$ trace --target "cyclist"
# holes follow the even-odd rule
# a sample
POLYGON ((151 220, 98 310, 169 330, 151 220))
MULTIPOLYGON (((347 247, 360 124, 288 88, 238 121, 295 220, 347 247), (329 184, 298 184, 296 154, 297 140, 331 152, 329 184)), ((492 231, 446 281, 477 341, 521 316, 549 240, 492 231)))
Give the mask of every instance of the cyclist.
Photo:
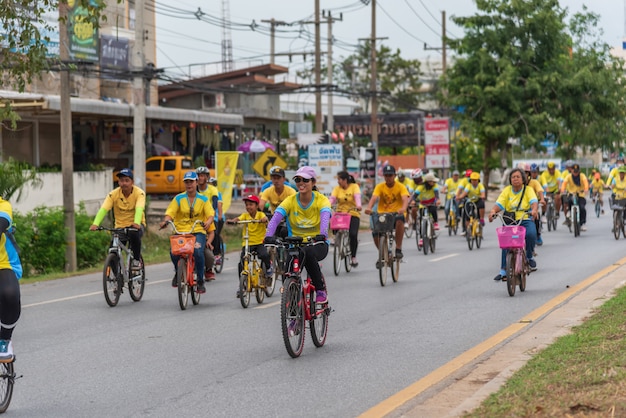
POLYGON ((539 166, 535 163, 531 163, 533 164, 530 164, 530 170, 531 176, 529 177, 536 180, 540 183, 539 177, 540 173, 540 171, 539 166))
POLYGON ((561 192, 562 196, 567 190, 568 193, 566 201, 564 203, 564 210, 566 214, 566 222, 570 222, 569 215, 569 208, 573 201, 571 195, 575 193, 578 195, 578 203, 580 210, 580 231, 586 231, 586 209, 585 207, 586 203, 585 196, 587 195, 589 188, 589 184, 587 178, 584 173, 581 173, 579 164, 573 164, 571 174, 565 180, 561 186, 561 192))
POLYGON ((397 175, 397 181, 402 184, 406 187, 410 194, 412 194, 416 186, 412 179, 406 177, 405 173, 403 171, 399 171, 397 175))
MULTIPOLYGON (((260 196, 260 208, 263 210, 268 202, 269 204, 269 213, 273 214, 281 203, 289 196, 296 194, 296 190, 291 187, 286 187, 285 172, 281 166, 275 166, 270 169, 270 174, 272 185, 263 191, 260 196)), ((284 222, 278 227, 278 236, 283 237, 287 236, 287 230, 284 222)))
MULTIPOLYGON (((215 211, 216 208, 221 209, 221 205, 218 205, 218 198, 219 192, 215 186, 209 183, 210 170, 206 167, 203 166, 196 169, 196 173, 198 176, 198 184, 197 191, 208 198, 215 211)), ((213 272, 213 268, 215 261, 215 257, 213 253, 214 243, 207 241, 204 251, 205 257, 205 271, 204 275, 205 279, 210 281, 215 280, 215 273, 213 272)))
POLYGON ((124 168, 117 175, 119 187, 116 188, 108 194, 98 212, 90 228, 91 231, 95 231, 102 222, 107 213, 112 209, 115 221, 115 228, 124 228, 128 227, 136 229, 138 231, 128 231, 127 237, 133 254, 133 258, 131 266, 132 270, 139 270, 141 267, 141 239, 145 230, 146 225, 145 214, 146 196, 143 190, 134 185, 134 181, 133 172, 128 168, 124 168))
MULTIPOLYGON (((472 172, 470 175, 470 180, 467 186, 463 189, 459 195, 459 200, 467 198, 467 200, 474 203, 478 210, 479 221, 482 226, 484 226, 484 219, 485 205, 484 201, 486 197, 486 190, 484 186, 480 181, 480 172, 472 172)), ((463 213, 463 223, 465 231, 466 231, 469 224, 469 217, 465 210, 463 213)))
POLYGON ((346 171, 342 171, 336 174, 338 185, 334 188, 329 199, 331 206, 337 205, 336 211, 351 214, 349 233, 349 238, 350 248, 352 256, 351 261, 351 265, 355 268, 358 264, 356 256, 358 245, 358 234, 360 223, 360 215, 358 211, 362 209, 360 188, 356 183, 355 179, 346 171))
MULTIPOLYGON (((526 185, 534 190, 537 196, 540 208, 544 211, 546 206, 544 197, 543 192, 543 188, 538 180, 532 177, 532 165, 525 163, 520 163, 519 167, 525 171, 526 177, 526 185)), ((535 222, 537 235, 537 239, 536 244, 539 246, 543 245, 541 234, 541 219, 536 219, 535 222)))
POLYGON ((433 173, 428 173, 423 177, 424 183, 421 185, 417 186, 414 192, 414 199, 422 205, 426 206, 434 222, 434 229, 439 230, 437 209, 440 201, 439 196, 439 189, 437 185, 438 180, 433 173))
POLYGON ((561 176, 561 172, 555 167, 555 163, 551 161, 547 163, 547 169, 541 174, 540 178, 540 182, 544 190, 546 195, 552 197, 555 205, 555 213, 556 219, 558 219, 561 207, 560 188, 562 181, 561 176))
MULTIPOLYGON (((161 229, 165 227, 167 221, 173 221, 177 230, 182 231, 189 231, 196 220, 201 220, 202 226, 196 225, 192 232, 196 238, 196 243, 194 253, 195 264, 197 276, 198 289, 197 292, 201 294, 206 292, 204 284, 204 267, 205 261, 204 254, 204 250, 207 240, 210 240, 215 230, 213 208, 207 197, 197 192, 197 183, 198 177, 195 171, 187 171, 183 178, 185 188, 185 192, 176 195, 166 210, 164 218, 160 225, 161 229)), ((180 256, 176 256, 170 253, 171 259, 176 270, 180 256)), ((172 283, 172 287, 177 287, 177 279, 175 273, 172 283)))
POLYGON ((21 302, 19 281, 23 272, 21 262, 19 257, 17 244, 13 234, 14 230, 13 223, 12 207, 9 202, 0 197, 0 362, 9 362, 13 361, 14 357, 12 342, 12 334, 21 314, 21 302))
MULTIPOLYGON (((458 210, 457 215, 459 218, 463 218, 463 202, 461 202, 460 195, 464 190, 466 186, 470 183, 470 177, 473 172, 473 169, 466 169, 464 173, 464 178, 461 179, 458 184, 457 189, 455 193, 455 199, 457 203, 458 210)), ((465 222, 462 222, 462 231, 461 235, 464 236, 466 233, 466 227, 465 222)))
MULTIPOLYGON (((396 169, 392 166, 387 164, 383 169, 384 182, 378 184, 375 188, 371 198, 365 211, 366 214, 371 214, 373 205, 378 201, 378 213, 396 213, 395 222, 396 258, 403 258, 402 249, 402 241, 404 233, 404 215, 408 206, 410 196, 405 186, 395 181, 396 169)), ((379 238, 376 233, 374 240, 377 249, 379 244, 379 238)))
POLYGON ((446 193, 445 209, 445 213, 446 223, 450 222, 449 221, 449 214, 451 205, 453 205, 454 211, 456 214, 458 207, 455 197, 458 186, 460 181, 459 176, 458 170, 454 170, 450 178, 446 179, 444 188, 446 193))
MULTIPOLYGON (((496 203, 491 210, 489 216, 489 221, 492 222, 498 212, 504 211, 506 216, 514 217, 517 220, 521 220, 521 225, 526 228, 525 243, 525 249, 530 268, 533 271, 537 269, 536 261, 534 260, 533 255, 536 237, 536 232, 535 223, 531 220, 538 218, 538 201, 535 193, 533 189, 525 185, 525 173, 519 168, 513 168, 509 174, 509 186, 505 187, 497 199, 496 203), (531 219, 529 216, 528 211, 530 212, 531 219), (506 215, 508 211, 511 215, 506 215)), ((501 255, 501 264, 500 273, 495 276, 494 280, 499 280, 506 281, 506 258, 507 250, 502 250, 501 255)))
POLYGON ((592 180, 590 184, 591 196, 593 200, 598 199, 600 203, 601 209, 601 214, 604 214, 603 203, 603 192, 605 185, 603 181, 599 172, 596 172, 594 175, 592 180))
POLYGON ((219 256, 221 245, 222 247, 221 233, 225 220, 225 215, 223 212, 223 201, 221 193, 217 188, 217 179, 213 177, 209 178, 209 183, 216 188, 218 198, 217 203, 217 207, 213 206, 215 214, 214 220, 216 225, 216 228, 213 240, 213 253, 215 257, 215 264, 220 264, 224 261, 219 256))
POLYGON ((331 209, 329 200, 315 188, 317 174, 311 166, 304 166, 298 169, 293 179, 298 189, 297 193, 286 198, 276 210, 268 226, 264 243, 270 244, 275 242, 275 236, 277 228, 283 218, 286 218, 289 235, 306 238, 322 236, 326 239, 325 243, 302 248, 305 254, 304 265, 316 290, 316 303, 328 303, 327 291, 319 264, 328 254, 328 230, 331 214, 331 209))
MULTIPOLYGON (((257 220, 261 223, 252 223, 248 225, 248 240, 250 252, 256 252, 259 258, 266 268, 266 276, 271 278, 272 274, 270 267, 270 257, 263 243, 267 228, 268 219, 264 212, 258 210, 260 201, 258 197, 253 195, 249 195, 243 199, 246 211, 237 217, 229 220, 226 222, 237 222, 241 220, 257 220)), ((242 249, 238 269, 240 276, 243 269, 243 261, 245 254, 245 240, 242 240, 242 249)), ((240 296, 239 288, 236 294, 238 299, 240 296)), ((241 235, 245 234, 245 228, 241 235)))
MULTIPOLYGON (((606 187, 610 187, 613 183, 613 179, 617 178, 618 177, 619 169, 620 167, 624 166, 624 158, 620 156, 616 161, 616 165, 610 172, 606 182, 606 187)), ((613 187, 612 192, 612 194, 609 199, 609 205, 611 205, 614 198, 614 196, 616 192, 616 191, 613 187)))
MULTIPOLYGON (((414 200, 410 197, 413 195, 413 191, 419 186, 424 184, 423 177, 423 171, 419 168, 412 170, 411 175, 411 180, 413 184, 413 189, 408 189, 410 198, 409 199, 409 209, 410 207, 409 215, 413 220, 413 224, 415 224, 417 220, 417 210, 418 208, 414 200)), ((405 229, 409 226, 405 223, 405 229)), ((373 233, 374 238, 377 234, 373 233)), ((373 224, 372 227, 373 230, 373 224)))

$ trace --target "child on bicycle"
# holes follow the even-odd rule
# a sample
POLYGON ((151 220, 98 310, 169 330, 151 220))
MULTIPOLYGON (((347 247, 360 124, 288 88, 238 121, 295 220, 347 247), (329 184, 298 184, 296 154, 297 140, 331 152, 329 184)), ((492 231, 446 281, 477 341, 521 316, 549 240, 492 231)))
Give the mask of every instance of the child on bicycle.
POLYGON ((599 172, 596 172, 594 175, 590 185, 591 192, 591 196, 594 201, 597 199, 600 203, 601 209, 601 213, 604 214, 603 203, 603 192, 605 185, 603 181, 599 172))
MULTIPOLYGON (((228 223, 235 223, 239 221, 257 220, 261 223, 252 223, 248 224, 248 239, 249 251, 257 253, 258 257, 266 267, 266 276, 271 277, 273 273, 271 270, 270 257, 263 243, 267 228, 268 219, 263 211, 259 211, 259 204, 260 200, 257 196, 249 195, 243 199, 247 211, 235 218, 227 220, 228 223)), ((243 259, 245 255, 245 238, 242 242, 242 249, 238 266, 239 276, 243 269, 243 259)), ((237 298, 240 298, 240 293, 237 289, 237 298)), ((241 235, 245 234, 245 228, 241 235)))

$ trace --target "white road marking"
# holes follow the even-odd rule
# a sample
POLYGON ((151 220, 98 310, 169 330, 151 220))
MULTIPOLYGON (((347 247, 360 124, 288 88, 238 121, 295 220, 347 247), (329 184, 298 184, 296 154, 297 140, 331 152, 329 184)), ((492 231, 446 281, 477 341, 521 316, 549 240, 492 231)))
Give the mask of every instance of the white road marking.
POLYGON ((264 309, 272 307, 280 304, 281 302, 282 301, 277 301, 275 302, 271 302, 273 303, 259 305, 253 308, 254 309, 264 309))
POLYGON ((459 255, 458 253, 453 253, 455 254, 451 254, 441 257, 428 260, 431 262, 435 262, 443 260, 449 258, 459 255))

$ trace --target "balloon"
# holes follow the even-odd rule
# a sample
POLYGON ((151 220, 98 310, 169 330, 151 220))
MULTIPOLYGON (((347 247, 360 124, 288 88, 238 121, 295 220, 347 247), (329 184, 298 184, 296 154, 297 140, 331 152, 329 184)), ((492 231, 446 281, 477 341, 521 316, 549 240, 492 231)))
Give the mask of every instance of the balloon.
POLYGON ((338 138, 337 134, 333 132, 331 135, 331 136, 333 140, 333 141, 337 142, 338 138))
POLYGON ((342 131, 339 135, 340 140, 343 142, 345 141, 345 136, 343 132, 342 131))

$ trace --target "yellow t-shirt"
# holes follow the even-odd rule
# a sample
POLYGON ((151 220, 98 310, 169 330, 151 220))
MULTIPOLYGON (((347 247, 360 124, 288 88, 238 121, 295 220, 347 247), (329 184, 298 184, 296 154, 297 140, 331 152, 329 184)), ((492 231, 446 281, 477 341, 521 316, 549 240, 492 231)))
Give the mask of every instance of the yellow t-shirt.
POLYGON ((354 197, 354 196, 361 193, 360 188, 356 183, 350 183, 346 189, 344 189, 340 186, 336 186, 332 191, 331 196, 336 197, 337 205, 336 212, 350 213, 351 216, 360 217, 359 211, 349 210, 357 206, 354 197))
POLYGON ((468 184, 470 184, 469 178, 465 177, 461 179, 460 179, 458 183, 457 189, 455 193, 456 196, 459 196, 463 191, 468 184))
POLYGON ((146 226, 145 214, 144 212, 146 199, 145 192, 140 188, 133 186, 131 193, 128 197, 125 197, 120 187, 116 188, 107 195, 101 207, 107 211, 113 210, 115 221, 115 228, 123 228, 128 227, 135 222, 136 210, 140 208, 141 216, 140 224, 146 226))
POLYGON ((573 176, 569 175, 563 183, 561 187, 561 192, 567 191, 567 192, 572 194, 577 193, 579 197, 585 197, 589 189, 589 184, 587 178, 584 173, 580 173, 580 186, 578 186, 574 183, 573 176))
POLYGON ((439 190, 436 184, 430 190, 426 188, 426 184, 421 184, 415 189, 415 193, 418 197, 421 204, 424 205, 434 205, 436 198, 436 193, 439 190))
POLYGON ((619 179, 621 178, 620 177, 618 173, 617 177, 613 178, 611 186, 617 200, 626 198, 626 176, 625 176, 623 181, 619 179))
POLYGON ((455 197, 457 189, 461 181, 460 177, 456 182, 452 177, 448 178, 445 182, 445 186, 447 191, 446 194, 446 199, 451 199, 455 197))
POLYGON ((532 203, 539 202, 533 188, 526 186, 524 196, 520 196, 524 188, 517 192, 514 191, 511 184, 503 189, 496 202, 496 204, 501 210, 511 212, 515 211, 515 219, 518 220, 523 218, 527 219, 531 216, 525 212, 530 211, 532 203), (519 210, 516 210, 518 206, 519 204, 519 210), (521 204, 519 203, 521 198, 521 204))
MULTIPOLYGON (((7 237, 6 234, 2 234, 0 238, 0 269, 8 269, 13 270, 18 280, 22 277, 23 270, 17 250, 12 243, 7 237)), ((6 219, 9 223, 9 228, 13 226, 12 219, 12 207, 9 202, 0 197, 0 218, 6 219)))
MULTIPOLYGON (((215 213, 211 203, 207 197, 197 192, 193 202, 189 200, 186 191, 175 196, 166 209, 166 214, 172 218, 176 229, 180 232, 190 232, 193 223, 197 220, 204 222, 214 218, 215 213)), ((206 233, 202 225, 197 224, 192 232, 195 233, 206 233)), ((209 231, 215 230, 215 225, 213 221, 210 226, 209 231)))
POLYGON ((309 237, 313 237, 319 234, 326 233, 328 231, 320 232, 321 212, 331 212, 330 202, 327 197, 318 192, 314 191, 312 200, 307 207, 303 207, 298 200, 299 193, 287 197, 275 211, 281 214, 285 217, 289 236, 309 237))
MULTIPOLYGON (((247 224, 249 235, 249 246, 263 244, 264 238, 266 234, 267 228, 267 223, 251 223, 247 224)), ((242 213, 238 218, 240 220, 260 220, 264 218, 265 214, 261 211, 257 210, 256 214, 254 218, 247 212, 242 213)), ((245 225, 242 231, 242 238, 245 233, 245 225)), ((245 246, 245 240, 242 240, 242 247, 245 246)))
POLYGON ((550 193, 554 193, 558 191, 562 180, 561 176, 563 176, 559 170, 555 169, 553 174, 551 175, 547 169, 541 174, 540 178, 540 182, 545 191, 550 193))
MULTIPOLYGON (((619 167, 615 167, 610 171, 606 184, 608 185, 612 185, 613 183, 613 179, 619 179, 619 175, 618 171, 619 167)), ((615 189, 613 189, 614 194, 615 193, 615 189)))
POLYGON ((591 183, 590 186, 590 187, 593 191, 599 193, 597 194, 602 194, 603 192, 604 187, 604 183, 602 179, 596 179, 594 178, 591 183))
POLYGON ((416 188, 415 182, 411 179, 407 177, 405 177, 404 181, 400 182, 396 177, 396 181, 405 186, 409 192, 409 193, 413 192, 416 188))
POLYGON ((274 213, 279 205, 289 196, 296 194, 296 192, 292 187, 284 186, 284 191, 280 194, 277 193, 274 186, 271 186, 261 193, 260 198, 262 200, 270 203, 271 212, 274 213))
POLYGON ((467 192, 467 196, 468 200, 472 202, 476 202, 481 198, 483 193, 485 193, 485 188, 483 184, 479 182, 477 186, 475 187, 474 188, 470 181, 468 183, 463 190, 467 192))
POLYGON ((527 187, 531 187, 535 192, 538 198, 540 193, 543 193, 543 188, 537 179, 530 179, 529 183, 528 183, 527 187))
POLYGON ((408 191, 404 185, 396 181, 395 180, 393 187, 388 187, 384 182, 377 185, 373 192, 373 196, 378 196, 378 213, 388 213, 397 212, 401 210, 403 206, 403 196, 409 197, 410 195, 408 191))

